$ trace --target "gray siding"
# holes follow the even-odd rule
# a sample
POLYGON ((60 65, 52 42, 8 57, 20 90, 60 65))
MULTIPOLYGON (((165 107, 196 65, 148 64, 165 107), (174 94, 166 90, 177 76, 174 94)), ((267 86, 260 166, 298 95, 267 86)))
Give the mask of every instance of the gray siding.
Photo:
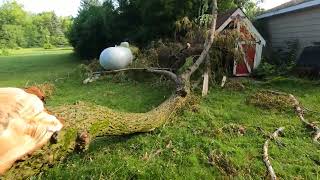
POLYGON ((313 45, 313 42, 320 42, 320 6, 314 8, 310 9, 306 9, 298 12, 294 12, 272 17, 267 20, 268 26, 269 36, 269 45, 274 49, 281 49, 285 50, 286 45, 286 41, 291 41, 298 40, 300 45, 299 54, 304 47, 313 45))

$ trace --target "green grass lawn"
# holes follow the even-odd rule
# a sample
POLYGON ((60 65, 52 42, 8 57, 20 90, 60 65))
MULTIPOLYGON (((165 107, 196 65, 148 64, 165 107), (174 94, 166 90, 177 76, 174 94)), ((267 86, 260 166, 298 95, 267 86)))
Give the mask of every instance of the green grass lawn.
MULTIPOLYGON (((279 143, 271 142, 270 147, 270 152, 271 161, 278 176, 283 179, 320 179, 320 151, 319 146, 312 143, 310 131, 305 129, 293 112, 281 112, 274 110, 265 110, 246 104, 246 98, 251 94, 262 89, 270 89, 293 93, 306 107, 320 112, 320 86, 318 82, 289 78, 279 78, 262 83, 246 83, 246 90, 241 92, 216 88, 212 88, 208 97, 201 100, 196 111, 191 108, 186 109, 164 126, 151 133, 136 134, 128 136, 114 137, 102 137, 94 140, 85 154, 75 154, 69 157, 66 161, 39 175, 39 179, 203 179, 226 178, 233 175, 241 179, 260 179, 266 177, 266 169, 262 160, 262 147, 267 135, 271 133, 281 126, 286 127, 284 137, 279 138, 279 143), (244 136, 234 132, 234 127, 243 126, 246 130, 244 136), (211 163, 210 157, 214 157, 215 163, 211 163)), ((71 51, 57 51, 56 53, 32 54, 4 57, 0 57, 0 87, 10 86, 23 87, 27 84, 50 82, 55 84, 57 90, 48 102, 48 107, 74 103, 78 101, 97 103, 120 111, 133 112, 145 112, 156 106, 170 95, 170 88, 165 85, 157 85, 151 82, 122 81, 118 83, 109 79, 86 85, 81 84, 81 78, 74 73, 80 63, 71 51)), ((320 115, 312 115, 312 121, 320 122, 320 115)))

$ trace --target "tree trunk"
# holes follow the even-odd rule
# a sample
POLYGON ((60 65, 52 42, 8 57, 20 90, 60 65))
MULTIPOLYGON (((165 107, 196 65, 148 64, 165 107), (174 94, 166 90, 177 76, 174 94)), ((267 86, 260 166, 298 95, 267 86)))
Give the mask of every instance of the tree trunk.
MULTIPOLYGON (((117 135, 121 135, 130 134, 138 132, 148 132, 162 126, 168 119, 174 115, 177 110, 184 107, 189 97, 190 89, 190 77, 199 67, 204 61, 212 45, 214 39, 217 14, 217 1, 213 0, 213 19, 209 37, 206 42, 204 50, 193 66, 192 66, 184 73, 180 77, 169 71, 158 69, 135 69, 137 70, 164 75, 168 77, 176 83, 176 91, 172 96, 156 108, 146 113, 128 113, 116 112, 105 107, 80 103, 73 105, 61 107, 51 110, 65 121, 65 126, 58 136, 58 140, 56 144, 50 144, 37 151, 28 159, 17 163, 5 174, 4 178, 11 179, 25 179, 30 176, 35 175, 47 169, 56 163, 62 161, 71 153, 75 151, 84 151, 88 145, 90 140, 98 136, 117 135)), ((122 70, 113 71, 105 72, 106 74, 119 72, 122 70)), ((133 70, 127 69, 121 71, 133 70)))

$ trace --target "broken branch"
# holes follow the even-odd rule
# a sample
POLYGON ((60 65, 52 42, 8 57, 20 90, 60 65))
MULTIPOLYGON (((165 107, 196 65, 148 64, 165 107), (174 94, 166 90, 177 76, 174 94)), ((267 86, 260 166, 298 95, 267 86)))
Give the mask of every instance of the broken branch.
POLYGON ((268 151, 269 142, 273 139, 276 139, 279 135, 282 131, 283 133, 284 127, 281 127, 275 131, 265 142, 263 148, 263 160, 267 168, 269 174, 272 180, 276 180, 277 178, 274 170, 271 164, 269 156, 268 151))
POLYGON ((189 81, 189 80, 191 76, 199 67, 204 61, 208 54, 211 48, 214 41, 215 35, 216 26, 217 14, 218 14, 217 9, 217 0, 213 0, 213 4, 212 13, 213 18, 210 31, 209 37, 206 43, 205 42, 205 47, 200 56, 195 63, 184 72, 181 76, 184 80, 189 81))
POLYGON ((302 107, 301 107, 299 102, 296 97, 291 94, 289 94, 289 97, 292 99, 295 110, 295 111, 298 115, 299 119, 308 127, 314 130, 315 132, 315 136, 314 134, 313 140, 314 142, 318 142, 318 140, 320 137, 320 128, 314 124, 307 121, 304 117, 304 112, 302 107))

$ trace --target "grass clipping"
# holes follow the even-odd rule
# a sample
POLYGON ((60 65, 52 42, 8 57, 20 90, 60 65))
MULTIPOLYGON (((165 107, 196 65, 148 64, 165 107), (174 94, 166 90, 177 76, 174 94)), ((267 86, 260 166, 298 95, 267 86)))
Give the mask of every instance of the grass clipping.
POLYGON ((271 91, 263 90, 254 93, 249 96, 246 101, 247 101, 247 103, 255 106, 261 108, 270 110, 274 110, 282 112, 285 111, 292 110, 293 105, 292 107, 293 102, 292 99, 290 99, 288 95, 285 94, 275 93, 271 91))

